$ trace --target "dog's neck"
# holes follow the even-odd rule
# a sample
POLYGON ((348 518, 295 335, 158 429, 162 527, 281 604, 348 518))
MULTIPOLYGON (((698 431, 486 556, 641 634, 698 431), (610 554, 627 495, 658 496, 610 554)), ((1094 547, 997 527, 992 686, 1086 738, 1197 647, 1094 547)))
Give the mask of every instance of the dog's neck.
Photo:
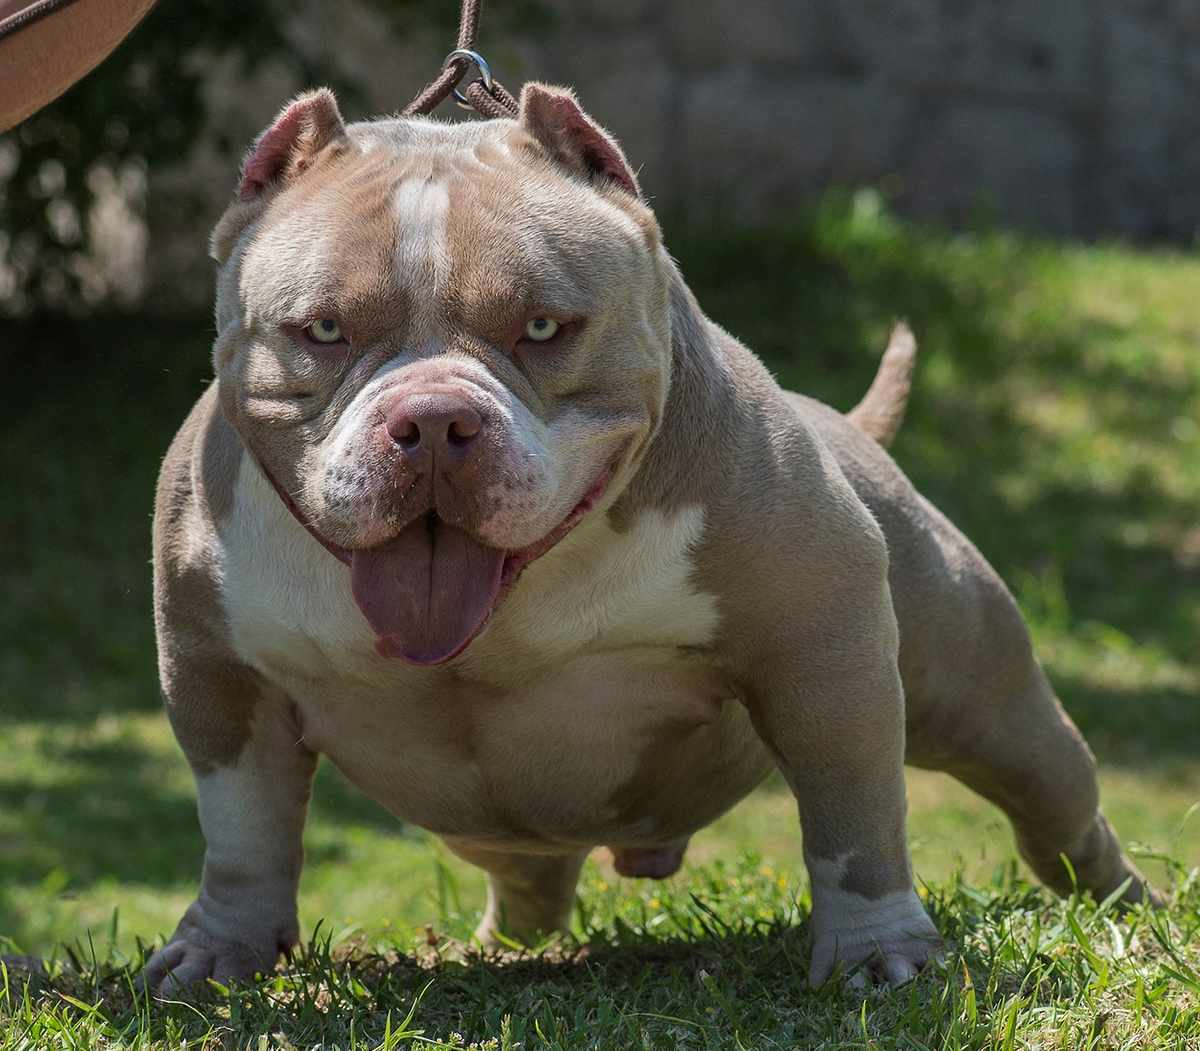
POLYGON ((663 415, 633 481, 610 511, 610 518, 618 528, 647 507, 665 511, 691 506, 710 506, 729 488, 729 474, 740 458, 734 442, 740 443, 745 432, 745 407, 739 405, 729 373, 743 371, 748 363, 757 364, 740 344, 705 316, 676 267, 663 251, 663 265, 668 268, 672 351, 670 381, 663 415))

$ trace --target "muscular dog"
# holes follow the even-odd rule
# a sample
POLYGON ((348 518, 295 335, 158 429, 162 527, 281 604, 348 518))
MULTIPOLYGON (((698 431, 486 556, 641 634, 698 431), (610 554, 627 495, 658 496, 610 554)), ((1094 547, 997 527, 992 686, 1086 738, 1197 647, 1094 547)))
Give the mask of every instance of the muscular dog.
MULTIPOLYGON (((296 941, 301 834, 318 753, 403 820, 430 830, 487 873, 489 897, 479 936, 566 930, 582 861, 595 845, 609 846, 622 873, 660 877, 675 870, 688 839, 779 767, 797 798, 812 896, 812 983, 843 966, 901 982, 938 954, 938 935, 915 894, 906 843, 903 762, 947 771, 1004 809, 1030 867, 1056 891, 1079 886, 1137 902, 1148 892, 1099 809, 1092 757, 1034 659, 1025 624, 1004 585, 967 540, 917 493, 876 441, 830 408, 780 389, 753 354, 703 315, 661 242, 659 228, 619 147, 561 90, 527 86, 518 119, 449 124, 418 117, 345 125, 328 91, 295 100, 258 141, 212 243, 219 266, 214 383, 183 426, 163 465, 155 523, 156 612, 162 682, 173 728, 195 774, 206 852, 200 895, 145 972, 151 987, 253 975, 296 941)), ((864 409, 859 420, 886 433, 888 422, 864 409)))

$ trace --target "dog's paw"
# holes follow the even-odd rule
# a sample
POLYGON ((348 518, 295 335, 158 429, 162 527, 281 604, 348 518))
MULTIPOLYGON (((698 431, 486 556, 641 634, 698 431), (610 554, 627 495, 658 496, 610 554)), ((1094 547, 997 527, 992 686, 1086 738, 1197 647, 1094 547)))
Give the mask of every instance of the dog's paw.
POLYGON ((514 927, 511 923, 499 924, 490 921, 486 918, 474 929, 473 938, 483 952, 506 951, 517 949, 540 950, 565 944, 570 940, 566 924, 546 927, 538 926, 514 927))
POLYGON ((250 981, 257 975, 271 971, 280 956, 296 939, 280 937, 265 937, 252 942, 214 934, 191 922, 185 917, 174 934, 164 947, 149 958, 138 981, 139 989, 170 996, 194 989, 211 979, 224 985, 232 981, 250 981))
POLYGON ((848 894, 845 898, 858 898, 858 902, 843 901, 837 915, 830 915, 832 909, 819 916, 814 909, 812 949, 809 980, 810 987, 820 987, 836 974, 843 975, 848 985, 861 987, 869 982, 896 985, 909 981, 930 965, 941 966, 943 961, 940 936, 914 892, 889 896, 876 902, 848 894))
POLYGON ((933 939, 918 937, 872 941, 864 945, 840 945, 815 949, 809 975, 809 985, 814 988, 823 985, 837 974, 842 976, 849 987, 865 987, 868 983, 894 985, 900 985, 914 978, 929 966, 942 966, 943 960, 935 934, 933 939))

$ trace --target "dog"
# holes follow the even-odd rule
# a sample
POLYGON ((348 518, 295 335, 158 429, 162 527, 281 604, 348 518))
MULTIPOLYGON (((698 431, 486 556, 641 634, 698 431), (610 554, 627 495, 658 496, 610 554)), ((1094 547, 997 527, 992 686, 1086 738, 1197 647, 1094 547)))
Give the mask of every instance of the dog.
POLYGON ((296 943, 301 834, 319 753, 402 820, 429 830, 488 876, 480 939, 567 931, 580 867, 594 846, 610 847, 619 873, 659 878, 677 871, 689 837, 779 769, 796 796, 812 899, 810 985, 838 973, 898 984, 939 958, 939 936, 915 892, 906 841, 903 763, 946 771, 1004 809, 1033 872, 1060 894, 1077 887, 1132 903, 1151 895, 1099 808, 1093 758, 1034 658, 1026 626, 1005 586, 970 543, 912 487, 878 442, 896 424, 895 402, 866 399, 855 420, 779 387, 754 355, 704 315, 663 246, 659 227, 620 148, 566 90, 527 85, 517 118, 448 124, 421 117, 346 124, 328 90, 298 97, 258 140, 211 242, 218 266, 213 383, 184 424, 164 461, 155 512, 155 602, 160 671, 170 722, 194 773, 206 850, 199 895, 143 974, 151 990, 253 977, 296 943))

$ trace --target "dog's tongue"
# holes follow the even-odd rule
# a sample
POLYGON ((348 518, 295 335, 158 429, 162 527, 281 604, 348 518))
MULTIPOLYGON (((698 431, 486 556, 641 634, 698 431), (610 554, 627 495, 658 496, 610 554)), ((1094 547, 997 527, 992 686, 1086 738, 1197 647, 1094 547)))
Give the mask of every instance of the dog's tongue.
POLYGON ((352 594, 377 636, 376 649, 384 656, 399 657, 410 663, 424 665, 440 664, 456 655, 473 639, 498 596, 506 551, 485 546, 463 532, 432 517, 418 519, 385 545, 351 552, 352 594))

